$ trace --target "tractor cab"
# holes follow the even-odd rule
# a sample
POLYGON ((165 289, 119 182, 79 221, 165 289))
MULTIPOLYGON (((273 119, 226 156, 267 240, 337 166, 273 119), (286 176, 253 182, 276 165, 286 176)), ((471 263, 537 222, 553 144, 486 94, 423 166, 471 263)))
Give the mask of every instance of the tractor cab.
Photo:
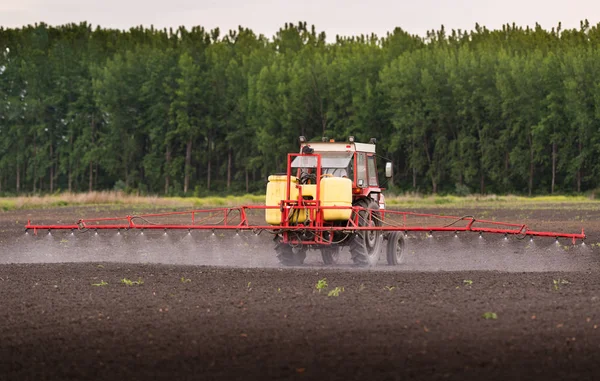
MULTIPOLYGON (((368 143, 357 143, 352 136, 345 142, 337 142, 333 139, 323 138, 321 142, 307 142, 305 138, 300 136, 300 152, 317 154, 321 156, 321 176, 327 176, 349 178, 352 182, 352 192, 353 198, 367 197, 371 194, 380 194, 382 190, 379 185, 377 173, 376 157, 375 152, 376 147, 374 138, 368 143)), ((315 156, 296 156, 291 163, 292 169, 296 170, 300 183, 315 183, 315 179, 317 167, 317 161, 315 156)), ((386 164, 386 173, 389 168, 386 164)))

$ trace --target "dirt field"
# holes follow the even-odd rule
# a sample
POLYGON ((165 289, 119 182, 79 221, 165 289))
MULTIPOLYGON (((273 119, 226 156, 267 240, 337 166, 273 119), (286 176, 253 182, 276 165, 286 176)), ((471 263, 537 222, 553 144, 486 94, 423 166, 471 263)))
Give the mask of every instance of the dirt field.
POLYGON ((441 211, 446 214, 474 214, 504 220, 525 222, 532 228, 578 232, 584 226, 589 237, 585 246, 571 246, 569 242, 538 238, 532 242, 492 237, 437 235, 432 239, 412 234, 407 241, 406 264, 392 268, 383 262, 372 270, 351 268, 347 252, 342 264, 332 268, 321 265, 318 252, 310 252, 306 267, 282 270, 275 260, 269 236, 243 235, 167 234, 156 232, 142 236, 131 232, 120 236, 107 232, 78 234, 62 233, 25 235, 23 226, 28 218, 41 222, 72 222, 83 216, 123 215, 132 212, 91 208, 7 212, 0 215, 0 380, 163 379, 449 379, 594 379, 600 368, 600 212, 578 206, 578 211, 556 208, 507 210, 441 211), (319 292, 315 286, 324 278, 328 284, 319 292), (143 284, 124 284, 123 278, 143 284))

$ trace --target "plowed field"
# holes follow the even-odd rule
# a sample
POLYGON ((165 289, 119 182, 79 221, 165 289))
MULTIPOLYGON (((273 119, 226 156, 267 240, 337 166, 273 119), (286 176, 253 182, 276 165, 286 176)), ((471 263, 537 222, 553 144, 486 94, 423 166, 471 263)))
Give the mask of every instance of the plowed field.
POLYGON ((127 210, 104 211, 93 208, 64 208, 52 210, 6 212, 0 215, 0 380, 72 380, 95 379, 119 380, 156 379, 322 379, 327 380, 464 379, 595 379, 600 372, 600 244, 600 213, 591 206, 587 211, 578 205, 576 210, 543 207, 538 210, 442 210, 446 214, 483 214, 488 218, 524 222, 533 228, 577 232, 584 226, 589 237, 585 246, 539 238, 531 242, 502 237, 437 235, 431 240, 415 234, 407 239, 406 263, 392 268, 383 262, 373 270, 351 268, 347 251, 340 266, 322 266, 318 251, 310 251, 306 266, 281 269, 275 260, 269 236, 215 236, 155 233, 142 236, 131 231, 118 238, 114 232, 75 234, 57 232, 26 236, 22 227, 28 218, 43 222, 72 222, 84 215, 100 216, 129 214, 127 210))

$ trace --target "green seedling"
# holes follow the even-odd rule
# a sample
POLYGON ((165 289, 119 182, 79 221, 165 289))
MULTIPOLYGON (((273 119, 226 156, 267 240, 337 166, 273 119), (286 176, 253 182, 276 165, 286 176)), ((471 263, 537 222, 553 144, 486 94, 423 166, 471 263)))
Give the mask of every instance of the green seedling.
POLYGON ((281 288, 278 288, 277 291, 279 294, 281 292, 281 288))
POLYGON ((248 282, 247 286, 248 290, 251 286, 251 282, 248 282))
POLYGON ((473 283, 473 281, 471 280, 463 280, 463 284, 467 286, 471 286, 473 283))
POLYGON ((326 279, 327 278, 324 278, 320 280, 319 279, 315 286, 315 287, 320 294, 321 290, 326 289, 328 286, 326 279))
POLYGON ((188 279, 184 277, 181 277, 181 282, 184 283, 190 283, 191 281, 191 279, 188 279))
POLYGON ((97 286, 99 287, 108 285, 108 283, 102 280, 101 279, 100 283, 93 283, 92 286, 97 286))
POLYGON ((128 286, 138 285, 142 285, 144 283, 141 278, 137 278, 139 279, 137 281, 133 281, 129 279, 125 278, 123 278, 120 282, 128 286))
POLYGON ((487 312, 483 313, 482 317, 487 320, 496 320, 497 318, 497 314, 494 312, 487 312))
POLYGON ((361 292, 366 289, 366 286, 363 284, 362 283, 359 287, 358 291, 361 292))
POLYGON ((328 296, 330 297, 332 296, 337 297, 342 292, 344 292, 344 287, 335 287, 334 289, 329 291, 328 296))
POLYGON ((397 287, 394 286, 385 286, 385 290, 386 289, 391 292, 392 291, 397 287))
POLYGON ((570 283, 568 280, 564 279, 560 279, 556 280, 553 280, 553 286, 555 291, 559 290, 561 285, 569 284, 570 283))

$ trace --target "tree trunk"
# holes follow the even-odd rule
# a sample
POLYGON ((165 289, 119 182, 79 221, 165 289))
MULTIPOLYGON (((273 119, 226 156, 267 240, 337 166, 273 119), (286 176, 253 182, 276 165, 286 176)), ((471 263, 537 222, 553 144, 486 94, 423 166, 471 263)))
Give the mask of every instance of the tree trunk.
POLYGON ((534 169, 534 153, 533 146, 531 140, 531 136, 529 137, 530 141, 530 154, 529 175, 528 190, 528 194, 531 198, 532 194, 533 181, 534 169))
POLYGON ((89 163, 89 179, 88 188, 88 192, 92 192, 93 188, 93 163, 91 160, 89 163))
POLYGON ((50 193, 53 193, 54 187, 54 164, 53 151, 53 147, 51 143, 50 146, 50 159, 51 163, 50 168, 50 193))
POLYGON ((482 171, 480 175, 480 194, 485 194, 485 177, 483 171, 482 171))
POLYGON ((425 136, 424 141, 424 146, 427 157, 428 163, 430 167, 430 174, 431 172, 430 178, 431 176, 432 190, 433 194, 437 194, 437 184, 434 164, 433 163, 432 158, 429 152, 428 148, 429 144, 428 145, 428 140, 425 136))
POLYGON ((170 177, 169 173, 170 171, 171 153, 171 149, 170 144, 167 144, 166 149, 165 157, 166 161, 165 176, 165 195, 168 194, 169 190, 170 182, 170 177))
POLYGON ((68 166, 68 193, 72 192, 72 166, 73 156, 72 158, 73 152, 73 135, 71 132, 70 139, 70 148, 68 166))
MULTIPOLYGON (((91 192, 93 191, 93 161, 92 159, 89 163, 89 178, 88 191, 91 192)), ((95 141, 95 120, 93 115, 92 114, 91 123, 91 135, 92 145, 94 145, 95 141)), ((97 177, 96 179, 96 184, 97 182, 97 177)), ((97 171, 97 166, 96 169, 97 171)))
POLYGON ((211 163, 212 165, 211 158, 211 141, 209 136, 208 141, 208 147, 207 151, 208 155, 207 170, 207 189, 210 190, 211 188, 211 163))
POLYGON ((36 191, 37 175, 37 170, 36 172, 37 167, 35 159, 36 158, 37 148, 35 136, 35 133, 33 138, 34 148, 34 152, 33 159, 34 157, 33 164, 33 193, 37 192, 36 191))
POLYGON ((415 167, 413 167, 412 170, 412 187, 414 191, 416 189, 417 175, 417 171, 415 167))
POLYGON ((189 181, 190 173, 191 169, 191 165, 192 143, 192 139, 191 136, 188 140, 186 147, 185 169, 184 184, 184 194, 188 193, 189 181))
POLYGON ((17 159, 16 174, 16 192, 19 193, 20 191, 20 165, 18 160, 17 159))
POLYGON ((232 150, 230 147, 228 150, 228 155, 227 174, 227 191, 231 190, 230 189, 231 181, 231 177, 232 157, 232 150))
POLYGON ((551 190, 551 194, 554 194, 555 183, 556 175, 556 170, 557 150, 557 145, 554 141, 552 144, 552 175, 551 190))
POLYGON ((246 189, 246 193, 249 193, 249 174, 247 169, 245 169, 245 175, 246 189))
MULTIPOLYGON (((581 191, 581 165, 580 165, 577 170, 576 179, 577 177, 577 192, 580 193, 581 191)), ((579 157, 581 157, 582 149, 582 143, 580 142, 578 143, 579 157)))

